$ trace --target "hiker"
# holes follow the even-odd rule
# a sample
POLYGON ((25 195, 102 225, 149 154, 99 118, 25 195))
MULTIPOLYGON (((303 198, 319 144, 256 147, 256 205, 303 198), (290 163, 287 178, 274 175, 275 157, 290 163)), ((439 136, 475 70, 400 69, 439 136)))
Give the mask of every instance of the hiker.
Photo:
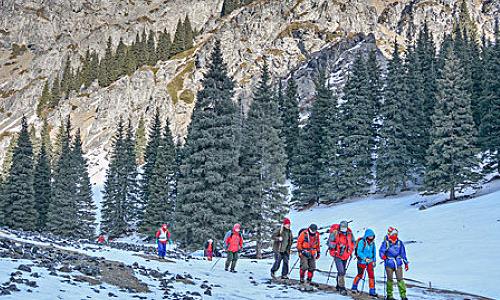
POLYGON ((284 218, 281 226, 274 232, 272 236, 274 257, 275 261, 271 269, 271 278, 276 278, 275 273, 280 267, 281 261, 283 261, 283 266, 281 274, 281 279, 288 279, 290 253, 293 240, 292 234, 290 229, 291 223, 290 219, 284 218))
POLYGON ((230 266, 230 272, 236 273, 235 267, 239 256, 239 252, 243 246, 243 239, 240 233, 241 228, 241 224, 234 224, 233 229, 227 232, 224 239, 225 248, 227 252, 227 259, 225 265, 225 270, 228 271, 230 266))
POLYGON ((330 229, 330 234, 328 240, 329 253, 334 259, 337 271, 337 283, 336 287, 337 291, 339 291, 341 295, 347 295, 347 291, 345 287, 345 277, 347 269, 348 261, 351 257, 354 250, 354 245, 355 241, 351 230, 348 226, 348 221, 343 221, 338 224, 333 224, 330 229))
POLYGON ((100 235, 99 236, 97 240, 97 243, 100 244, 104 244, 106 243, 106 239, 104 235, 102 234, 100 235))
POLYGON ((320 257, 320 236, 318 231, 317 233, 318 228, 316 224, 311 224, 308 229, 301 230, 297 242, 297 249, 299 254, 300 262, 300 282, 304 283, 305 272, 307 271, 307 283, 311 284, 315 269, 316 269, 316 262, 320 257))
POLYGON ((166 252, 166 245, 167 243, 170 239, 170 235, 171 235, 168 229, 167 224, 163 224, 160 229, 156 232, 156 237, 158 248, 158 256, 161 258, 165 258, 166 252))
POLYGON ((212 259, 214 255, 215 252, 216 254, 216 249, 215 244, 212 239, 210 239, 205 243, 204 250, 204 256, 207 257, 209 261, 212 261, 212 259))
POLYGON ((364 273, 366 269, 368 275, 369 281, 369 295, 372 296, 377 297, 375 288, 374 269, 376 265, 376 257, 375 236, 374 231, 370 229, 367 229, 363 237, 358 239, 355 246, 355 254, 358 261, 357 265, 358 273, 354 280, 352 287, 352 292, 357 294, 358 290, 357 288, 360 280, 363 279, 364 281, 364 273))
POLYGON ((385 269, 387 277, 387 300, 394 300, 393 291, 393 280, 394 272, 396 275, 397 283, 401 299, 403 300, 407 300, 406 293, 406 286, 403 277, 403 271, 402 266, 405 265, 405 271, 409 271, 409 265, 406 254, 404 243, 398 239, 398 229, 391 227, 389 227, 387 235, 384 239, 379 251, 379 255, 382 260, 384 260, 385 269))

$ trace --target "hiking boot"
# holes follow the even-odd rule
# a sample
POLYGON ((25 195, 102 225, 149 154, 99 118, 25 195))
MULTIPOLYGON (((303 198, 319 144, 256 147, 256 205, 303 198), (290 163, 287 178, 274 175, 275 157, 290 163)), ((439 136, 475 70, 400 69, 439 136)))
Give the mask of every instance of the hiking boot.
POLYGON ((276 276, 275 272, 271 271, 271 275, 272 279, 276 279, 276 276))
POLYGON ((300 282, 301 284, 305 283, 305 282, 304 278, 300 278, 300 282))
POLYGON ((344 296, 348 295, 347 294, 347 290, 345 288, 341 288, 340 290, 340 294, 344 296))
POLYGON ((282 277, 281 275, 281 279, 286 280, 290 279, 289 278, 287 275, 283 275, 282 277))
POLYGON ((237 271, 233 269, 232 268, 230 272, 235 273, 237 273, 237 271))
POLYGON ((351 289, 351 293, 356 294, 358 294, 360 292, 356 289, 351 289))
POLYGON ((405 297, 403 298, 401 299, 403 300, 407 300, 409 299, 405 297))
POLYGON ((386 297, 385 300, 396 300, 392 297, 386 297))
POLYGON ((341 291, 341 289, 339 285, 336 285, 336 291, 339 292, 341 291))
POLYGON ((230 270, 226 267, 225 266, 225 271, 229 271, 230 270))

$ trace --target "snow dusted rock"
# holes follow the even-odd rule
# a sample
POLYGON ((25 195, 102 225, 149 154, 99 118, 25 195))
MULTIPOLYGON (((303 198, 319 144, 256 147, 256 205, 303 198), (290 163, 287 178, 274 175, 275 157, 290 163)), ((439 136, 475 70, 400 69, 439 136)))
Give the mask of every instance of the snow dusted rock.
POLYGON ((25 272, 29 272, 29 273, 31 272, 31 268, 29 266, 21 264, 20 266, 19 264, 18 270, 24 271, 25 272))

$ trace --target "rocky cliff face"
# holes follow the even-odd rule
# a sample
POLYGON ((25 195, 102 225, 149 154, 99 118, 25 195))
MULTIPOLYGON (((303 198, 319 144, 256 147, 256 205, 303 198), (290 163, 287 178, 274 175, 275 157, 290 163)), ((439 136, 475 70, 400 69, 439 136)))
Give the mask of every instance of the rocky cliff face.
MULTIPOLYGON (((123 77, 107 88, 99 88, 96 84, 88 89, 73 93, 48 115, 54 133, 62 118, 71 114, 74 125, 82 129, 85 149, 95 170, 101 175, 118 116, 130 117, 135 124, 141 115, 150 118, 156 108, 160 108, 164 118, 170 119, 173 135, 182 139, 186 134, 194 103, 181 95, 196 93, 214 40, 221 39, 226 60, 237 84, 238 93, 248 108, 251 85, 257 80, 262 59, 267 58, 275 77, 286 78, 293 69, 299 82, 303 108, 307 108, 313 96, 313 78, 318 65, 326 64, 331 73, 331 80, 335 87, 341 86, 349 63, 358 51, 379 48, 379 59, 383 64, 396 38, 403 46, 426 21, 437 42, 450 30, 461 0, 258 0, 221 18, 220 13, 223 0, 96 0, 92 1, 32 0, 0 0, 0 161, 3 157, 11 134, 18 130, 20 118, 24 113, 39 129, 41 123, 34 112, 45 81, 56 75, 68 55, 72 57, 74 68, 78 66, 79 58, 89 48, 103 52, 109 35, 116 46, 121 36, 127 44, 132 42, 136 34, 144 29, 153 31, 174 30, 178 19, 188 15, 195 29, 200 32, 194 48, 153 67, 143 67, 130 76, 123 77), (18 51, 24 44, 26 51, 18 51)), ((491 36, 495 17, 500 15, 500 0, 467 0, 470 14, 479 27, 478 31, 491 36)))

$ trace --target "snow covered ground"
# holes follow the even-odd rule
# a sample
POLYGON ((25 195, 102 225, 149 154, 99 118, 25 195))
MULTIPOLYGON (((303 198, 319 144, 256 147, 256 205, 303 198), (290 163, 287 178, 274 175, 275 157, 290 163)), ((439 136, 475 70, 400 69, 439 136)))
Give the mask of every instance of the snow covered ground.
MULTIPOLYGON (((357 237, 368 227, 376 231, 378 247, 388 226, 396 226, 399 230, 401 239, 405 241, 410 262, 410 271, 404 275, 408 278, 419 281, 424 286, 431 282, 433 287, 460 291, 500 299, 500 275, 497 271, 495 258, 500 248, 500 190, 470 200, 440 205, 422 211, 413 203, 439 200, 443 195, 422 197, 414 192, 387 198, 377 196, 332 206, 320 206, 304 211, 291 213, 292 228, 296 234, 300 228, 306 227, 313 222, 324 228, 343 219, 352 220, 351 226, 357 237)), ((86 247, 60 246, 53 244, 52 246, 131 265, 135 262, 150 269, 182 275, 190 274, 193 278, 194 285, 177 282, 172 283, 174 292, 189 296, 193 299, 348 299, 325 291, 312 294, 269 283, 269 272, 272 260, 238 260, 237 274, 225 272, 223 258, 212 271, 213 262, 197 259, 178 259, 171 262, 160 262, 142 257, 133 252, 92 245, 86 247), (203 283, 211 286, 212 296, 204 295, 203 283)), ((21 284, 16 285, 21 291, 2 297, 4 299, 107 299, 110 292, 120 299, 136 299, 140 296, 144 299, 161 299, 164 295, 160 280, 141 275, 136 268, 135 275, 149 286, 150 293, 134 294, 105 283, 95 286, 51 275, 47 269, 33 266, 33 272, 16 275, 37 282, 38 287, 34 288, 21 284), (32 278, 34 271, 39 274, 40 278, 32 278)), ((0 258, 0 284, 5 283, 20 264, 31 264, 29 261, 0 258)), ((433 294, 418 288, 409 288, 409 299, 464 299, 456 295, 433 294)), ((332 259, 325 255, 325 240, 322 244, 322 256, 318 263, 318 269, 328 271, 332 259)), ((355 273, 355 262, 351 262, 347 283, 350 287, 355 273)), ((315 280, 322 283, 326 282, 326 272, 316 272, 315 280)), ((0 231, 0 237, 21 241, 25 239, 0 231)), ((378 280, 383 281, 382 266, 376 269, 378 280)), ((377 282, 377 293, 383 294, 382 282, 377 282)), ((50 241, 28 242, 40 245, 49 245, 50 241)), ((298 270, 294 270, 291 278, 298 278, 298 270)), ((72 277, 79 272, 74 271, 68 274, 72 277)), ((295 254, 291 259, 291 265, 296 259, 295 254)))
MULTIPOLYGON (((465 201, 440 205, 424 210, 418 210, 418 206, 412 206, 413 203, 436 199, 445 195, 423 197, 415 193, 409 193, 394 197, 374 197, 345 204, 327 207, 323 206, 300 212, 292 212, 292 229, 296 232, 314 222, 320 227, 345 220, 353 220, 350 226, 357 237, 361 236, 366 228, 372 228, 376 233, 377 248, 378 248, 389 225, 399 228, 400 238, 405 242, 411 270, 404 276, 427 284, 431 282, 433 287, 458 290, 494 298, 500 298, 500 275, 495 258, 500 250, 500 191, 497 191, 465 201)), ((323 255, 318 264, 318 268, 328 270, 331 260, 323 255)), ((377 267, 376 274, 380 280, 383 276, 383 267, 377 267)), ((355 266, 349 268, 348 274, 355 275, 355 266)), ((327 250, 322 242, 322 254, 327 250)), ((321 236, 326 242, 327 235, 321 236)), ((498 182, 490 183, 496 186, 498 182)), ((379 291, 383 288, 379 285, 379 291)))

